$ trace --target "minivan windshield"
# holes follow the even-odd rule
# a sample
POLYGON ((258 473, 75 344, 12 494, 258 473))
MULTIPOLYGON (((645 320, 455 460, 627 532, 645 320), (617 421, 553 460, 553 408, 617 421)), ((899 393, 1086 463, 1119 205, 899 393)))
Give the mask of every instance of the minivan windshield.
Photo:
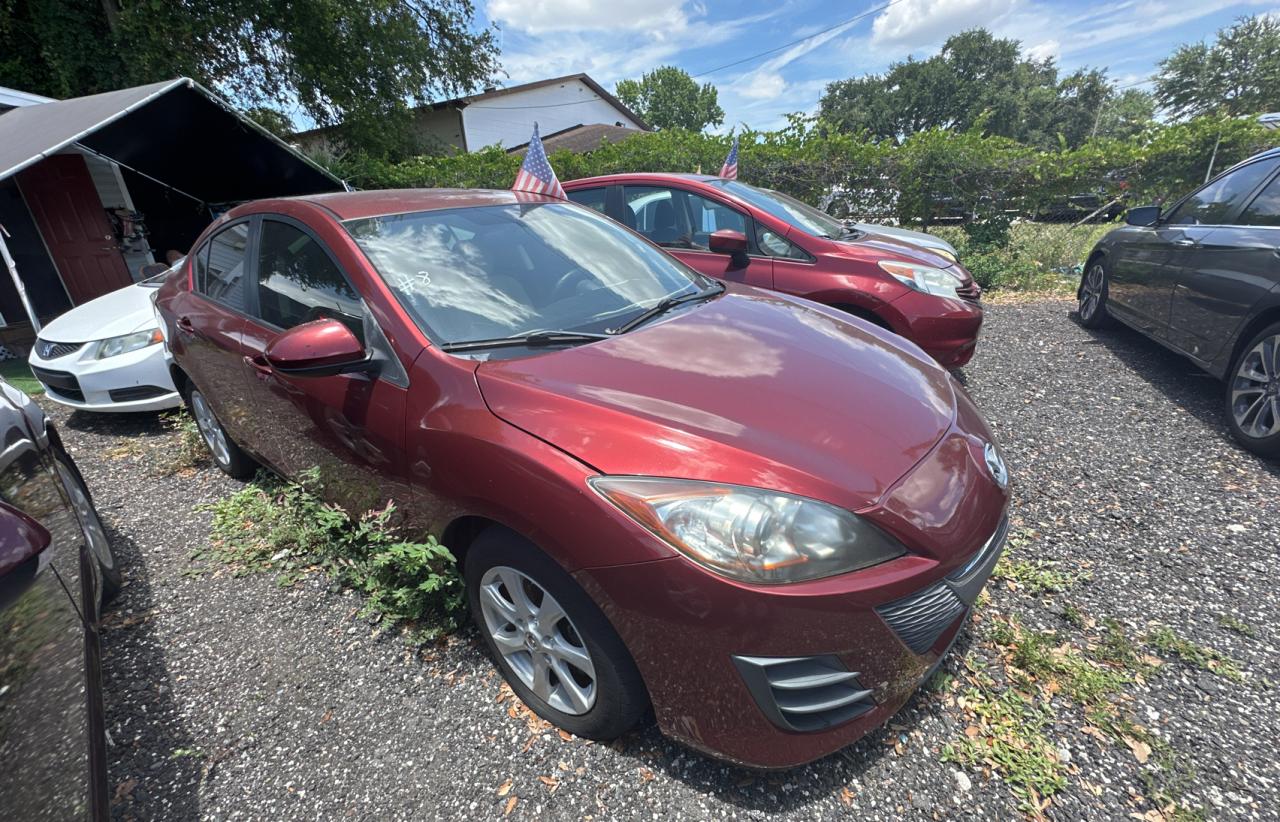
POLYGON ((814 236, 837 239, 849 233, 849 229, 839 221, 822 211, 778 191, 751 186, 734 180, 713 180, 708 184, 718 187, 802 231, 814 236))
POLYGON ((347 220, 345 227, 408 312, 434 343, 448 345, 552 331, 608 334, 665 299, 706 290, 712 282, 600 214, 566 202, 454 208, 347 220))

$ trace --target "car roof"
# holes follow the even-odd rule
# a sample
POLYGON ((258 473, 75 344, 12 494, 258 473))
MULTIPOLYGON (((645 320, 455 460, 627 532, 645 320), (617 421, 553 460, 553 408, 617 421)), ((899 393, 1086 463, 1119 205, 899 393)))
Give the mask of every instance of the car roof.
POLYGON ((564 202, 555 197, 508 190, 424 188, 420 189, 391 189, 329 193, 261 201, 252 204, 252 211, 270 210, 271 204, 283 201, 309 203, 325 209, 341 221, 393 214, 456 208, 503 205, 564 202))
POLYGON ((671 180, 684 180, 696 182, 709 182, 721 179, 716 175, 707 174, 642 172, 628 173, 624 172, 574 180, 564 183, 565 187, 585 185, 595 183, 606 183, 613 180, 624 179, 652 180, 656 181, 671 180))

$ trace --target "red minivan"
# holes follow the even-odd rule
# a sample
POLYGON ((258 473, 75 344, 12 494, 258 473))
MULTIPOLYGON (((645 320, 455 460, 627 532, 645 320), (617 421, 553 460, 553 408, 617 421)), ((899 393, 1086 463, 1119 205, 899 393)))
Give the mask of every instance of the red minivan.
POLYGON ((912 340, 946 368, 960 368, 973 357, 983 317, 979 288, 967 270, 945 252, 914 245, 904 238, 855 230, 821 211, 782 193, 708 175, 635 173, 580 179, 563 184, 570 199, 599 211, 637 231, 701 273, 720 279, 805 297, 866 319, 912 340))
POLYGON ((665 733, 713 755, 760 767, 789 767, 835 751, 893 715, 945 654, 1000 554, 1007 526, 1008 476, 988 428, 953 377, 902 338, 815 303, 705 276, 588 207, 546 197, 501 191, 418 190, 335 194, 243 204, 208 228, 156 301, 180 387, 219 466, 242 478, 261 463, 288 477, 317 466, 328 498, 357 512, 395 500, 410 534, 434 533, 459 556, 474 619, 499 668, 521 700, 556 725, 591 739, 617 737, 652 710, 665 733))

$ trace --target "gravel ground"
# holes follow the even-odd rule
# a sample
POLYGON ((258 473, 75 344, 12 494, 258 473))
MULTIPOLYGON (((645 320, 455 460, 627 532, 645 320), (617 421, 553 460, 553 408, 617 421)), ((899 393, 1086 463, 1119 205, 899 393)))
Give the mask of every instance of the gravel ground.
POLYGON ((1280 675, 1274 578, 1280 575, 1280 471, 1234 446, 1220 420, 1219 385, 1177 357, 1123 329, 1091 334, 1070 321, 1064 301, 991 306, 985 337, 966 380, 1002 444, 1016 484, 1014 557, 1055 562, 1053 567, 1088 574, 1056 593, 998 579, 944 669, 955 678, 918 695, 887 727, 819 763, 782 773, 761 774, 725 766, 668 742, 650 728, 607 746, 562 736, 528 713, 506 692, 471 632, 418 652, 358 616, 360 601, 315 576, 284 588, 269 574, 241 576, 191 560, 208 536, 208 514, 194 509, 239 487, 212 468, 164 473, 176 440, 154 416, 108 417, 53 411, 112 531, 128 584, 111 613, 103 641, 116 819, 457 818, 764 818, 1007 818, 1034 811, 1002 769, 949 762, 943 750, 976 728, 960 687, 1003 656, 991 640, 992 626, 1014 615, 1026 629, 1054 630, 1064 647, 1095 648, 1100 624, 1111 618, 1135 637, 1159 622, 1182 639, 1229 655, 1243 672, 1238 682, 1175 654, 1143 648, 1153 667, 1110 699, 1173 753, 1162 760, 1096 732, 1075 707, 1042 690, 1054 718, 1046 733, 1067 781, 1040 809, 1048 818, 1174 818, 1175 808, 1151 795, 1153 782, 1177 782, 1167 794, 1208 818, 1275 818, 1280 780, 1274 753, 1280 717, 1271 701, 1280 675))

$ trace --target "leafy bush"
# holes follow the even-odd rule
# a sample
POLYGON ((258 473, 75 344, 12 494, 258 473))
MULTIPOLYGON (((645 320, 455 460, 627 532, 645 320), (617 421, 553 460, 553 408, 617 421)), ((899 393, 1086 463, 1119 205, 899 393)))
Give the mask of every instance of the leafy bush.
POLYGON ((1065 292, 1072 291, 1078 283, 1080 267, 1097 240, 1116 226, 1111 224, 1072 226, 1020 221, 1009 226, 1007 239, 1004 243, 992 242, 990 234, 981 234, 975 239, 964 227, 948 226, 932 227, 930 232, 952 243, 957 249, 960 260, 984 289, 1059 290, 1065 292))
POLYGON ((215 558, 232 564, 240 571, 277 569, 286 583, 308 568, 320 567, 341 583, 367 595, 366 611, 392 623, 411 622, 420 636, 431 637, 449 628, 464 605, 464 590, 453 554, 431 536, 424 543, 405 539, 389 525, 394 508, 390 505, 355 518, 339 507, 320 499, 319 471, 312 469, 294 483, 263 474, 239 491, 207 507, 214 514, 209 552, 215 558))
MULTIPOLYGON (((1038 150, 1009 139, 984 135, 979 124, 969 131, 929 130, 915 133, 899 144, 816 128, 810 120, 797 116, 784 128, 771 132, 741 131, 740 166, 743 181, 780 190, 843 216, 929 225, 946 216, 985 221, 996 215, 1030 215, 1043 206, 1086 192, 1108 199, 1119 196, 1134 204, 1165 201, 1181 196, 1203 181, 1212 156, 1214 173, 1276 143, 1276 136, 1250 118, 1204 117, 1178 124, 1154 124, 1132 140, 1092 139, 1075 149, 1038 150)), ((729 149, 731 138, 671 129, 637 136, 584 153, 555 152, 550 159, 562 180, 622 172, 717 172, 729 149)), ((326 160, 335 172, 359 187, 510 187, 522 159, 495 146, 471 153, 420 156, 394 164, 354 155, 326 160)))

